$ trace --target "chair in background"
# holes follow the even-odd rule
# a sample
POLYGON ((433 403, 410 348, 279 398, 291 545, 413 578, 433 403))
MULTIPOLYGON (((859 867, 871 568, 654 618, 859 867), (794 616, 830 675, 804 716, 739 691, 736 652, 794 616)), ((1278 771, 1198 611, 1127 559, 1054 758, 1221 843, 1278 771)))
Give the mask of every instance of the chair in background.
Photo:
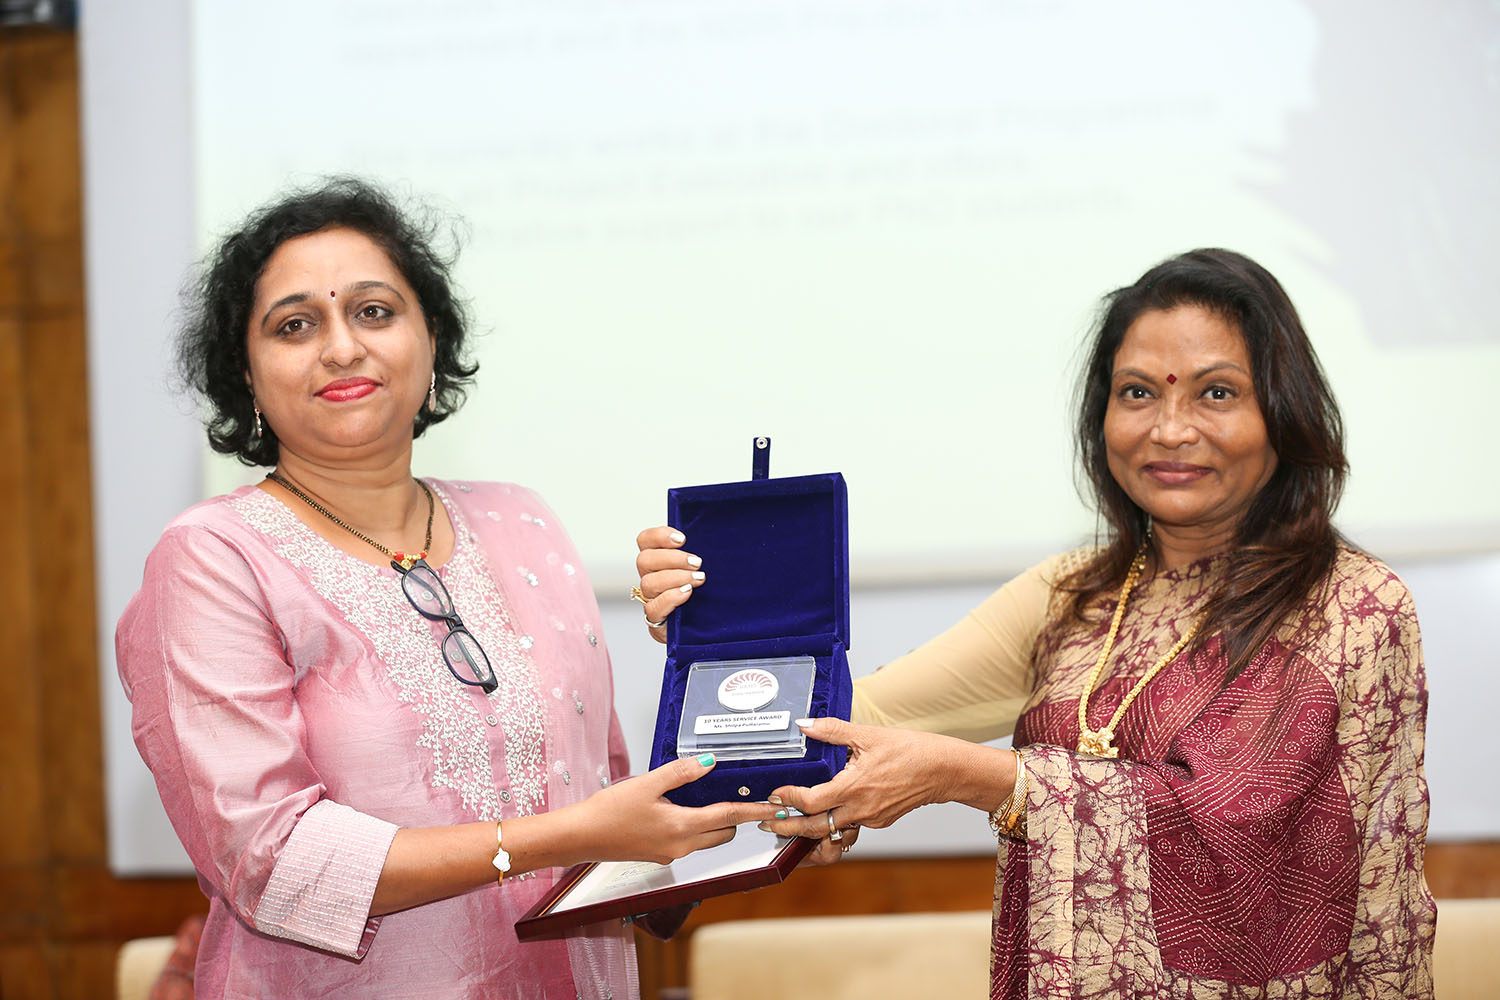
POLYGON ((190 1000, 193 996, 193 973, 205 919, 204 915, 193 915, 182 922, 175 935, 135 939, 126 942, 119 951, 116 961, 116 1000, 190 1000))
POLYGON ((875 1000, 886 997, 987 997, 990 941, 990 912, 989 911, 795 918, 735 921, 706 925, 692 935, 689 976, 691 1000, 824 1000, 875 1000))
POLYGON ((116 959, 116 1000, 146 1000, 154 983, 164 968, 175 947, 176 939, 170 935, 135 939, 125 942, 116 959))
MULTIPOLYGON (((689 976, 691 1000, 755 1000, 771 995, 780 1000, 877 1000, 913 997, 980 997, 987 996, 991 914, 987 911, 823 917, 731 921, 704 926, 692 936, 689 976), (768 990, 767 976, 775 976, 774 990, 768 990)), ((1495 1000, 1500 997, 1500 899, 1450 899, 1438 901, 1438 931, 1434 946, 1434 977, 1437 1000, 1495 1000)))
POLYGON ((1500 899, 1446 899, 1438 901, 1437 933, 1434 943, 1434 980, 1437 1000, 1493 1000, 1500 995, 1500 899))

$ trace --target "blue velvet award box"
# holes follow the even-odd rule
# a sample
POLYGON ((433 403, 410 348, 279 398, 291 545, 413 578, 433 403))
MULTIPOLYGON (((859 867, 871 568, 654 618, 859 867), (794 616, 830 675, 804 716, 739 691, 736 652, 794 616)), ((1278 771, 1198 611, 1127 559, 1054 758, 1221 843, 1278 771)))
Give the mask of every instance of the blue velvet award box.
MULTIPOLYGON (((680 732, 692 732, 692 719, 683 727, 685 693, 695 664, 783 658, 810 658, 815 665, 806 716, 849 718, 853 690, 846 655, 849 642, 848 526, 846 484, 838 473, 670 489, 668 496, 668 522, 687 536, 687 549, 702 557, 707 580, 668 620, 666 661, 651 761, 652 768, 680 757, 680 732)), ((764 801, 773 790, 787 784, 810 786, 829 780, 844 767, 847 749, 806 738, 805 749, 765 758, 749 755, 730 760, 722 753, 712 773, 667 793, 672 802, 695 806, 725 801, 764 801)), ((757 455, 757 474, 763 474, 768 456, 757 455)), ((804 715, 798 702, 791 718, 804 715)), ((764 438, 756 446, 769 450, 764 438)))

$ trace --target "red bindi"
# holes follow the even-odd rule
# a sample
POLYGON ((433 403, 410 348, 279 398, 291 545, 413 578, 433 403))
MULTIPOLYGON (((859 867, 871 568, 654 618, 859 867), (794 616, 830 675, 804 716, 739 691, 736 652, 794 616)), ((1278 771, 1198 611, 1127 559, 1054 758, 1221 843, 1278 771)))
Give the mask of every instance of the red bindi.
POLYGON ((1177 380, 1175 374, 1170 374, 1166 377, 1166 381, 1170 384, 1174 384, 1177 380))
POLYGON ((336 297, 336 292, 331 290, 330 295, 331 299, 336 297))

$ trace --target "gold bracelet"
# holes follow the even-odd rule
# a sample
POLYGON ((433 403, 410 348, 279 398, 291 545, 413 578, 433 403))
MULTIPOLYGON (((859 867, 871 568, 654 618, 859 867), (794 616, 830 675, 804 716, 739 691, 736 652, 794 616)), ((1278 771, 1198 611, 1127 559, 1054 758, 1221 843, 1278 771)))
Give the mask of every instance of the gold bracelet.
POLYGON ((1013 815, 1016 811, 1019 791, 1020 810, 1024 816, 1025 773, 1023 758, 1019 750, 1012 747, 1011 752, 1015 755, 1016 765, 1016 775, 1011 792, 997 807, 989 818, 992 829, 997 835, 1010 835, 1010 830, 1015 821, 1013 815))
POLYGON ((496 837, 497 851, 492 861, 493 865, 497 871, 497 886, 502 885, 504 877, 511 870, 511 859, 509 854, 503 846, 503 837, 501 829, 501 822, 496 822, 496 837))
POLYGON ((1027 795, 1029 779, 1025 764, 1024 756, 1021 751, 1015 750, 1018 772, 1017 786, 1020 791, 1013 790, 1012 811, 1007 817, 1004 831, 1006 835, 1023 841, 1027 839, 1027 795))

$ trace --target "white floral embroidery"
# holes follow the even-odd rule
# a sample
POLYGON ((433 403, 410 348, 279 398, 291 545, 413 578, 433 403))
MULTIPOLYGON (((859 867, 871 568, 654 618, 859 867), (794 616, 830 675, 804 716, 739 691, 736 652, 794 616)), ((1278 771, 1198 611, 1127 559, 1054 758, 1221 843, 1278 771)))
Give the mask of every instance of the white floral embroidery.
MULTIPOLYGON (((385 571, 339 551, 305 526, 285 506, 258 490, 231 502, 244 521, 270 538, 278 554, 307 574, 315 590, 341 612, 348 623, 368 638, 403 702, 424 719, 417 745, 432 754, 432 784, 458 792, 463 805, 483 821, 503 818, 491 758, 491 728, 485 720, 486 711, 448 671, 429 625, 417 614, 385 571)), ((529 815, 545 805, 544 719, 535 669, 514 629, 480 549, 459 543, 442 573, 469 626, 483 646, 501 683, 488 700, 488 711, 501 720, 494 738, 503 740, 512 811, 503 815, 529 815)), ((449 508, 457 540, 473 539, 457 509, 449 508)))
MULTIPOLYGON (((505 734, 506 766, 517 815, 527 815, 545 808, 544 745, 545 713, 540 700, 540 682, 535 666, 513 622, 482 551, 477 549, 454 553, 444 570, 459 606, 475 606, 474 618, 482 628, 466 617, 465 621, 475 632, 491 659, 501 686, 488 699, 502 719, 501 730, 505 734)), ((463 522, 461 513, 450 507, 449 512, 457 531, 463 522)))
POLYGON ((1238 744, 1220 718, 1208 718, 1194 725, 1182 734, 1181 739, 1184 747, 1201 755, 1221 758, 1227 756, 1237 748, 1238 744))
POLYGON ((1184 876, 1192 879, 1194 883, 1200 887, 1205 887, 1212 882, 1218 871, 1218 867, 1202 842, 1190 834, 1182 840, 1177 850, 1180 860, 1179 869, 1184 876))
POLYGON ((1240 811, 1226 810, 1225 817, 1232 823, 1245 823, 1251 834, 1258 837, 1270 837, 1280 833, 1285 826, 1290 814, 1290 809, 1286 804, 1276 802, 1259 790, 1252 790, 1248 795, 1237 802, 1240 811))
POLYGON ((1319 870, 1328 871, 1340 857, 1345 838, 1334 822, 1326 816, 1314 816, 1301 827, 1297 848, 1304 856, 1308 864, 1315 865, 1319 870))
POLYGON ((1214 966, 1211 962, 1207 952, 1202 946, 1197 946, 1188 951, 1182 956, 1185 970, 1196 975, 1206 975, 1214 971, 1214 966))
POLYGON ((1246 924, 1246 929, 1250 935, 1264 946, 1269 946, 1276 941, 1285 920, 1288 914, 1279 908, 1274 897, 1268 897, 1246 924))
POLYGON ((1299 729, 1306 737, 1319 737, 1323 736, 1332 729, 1333 720, 1331 711, 1326 708, 1314 708, 1298 724, 1299 729))

